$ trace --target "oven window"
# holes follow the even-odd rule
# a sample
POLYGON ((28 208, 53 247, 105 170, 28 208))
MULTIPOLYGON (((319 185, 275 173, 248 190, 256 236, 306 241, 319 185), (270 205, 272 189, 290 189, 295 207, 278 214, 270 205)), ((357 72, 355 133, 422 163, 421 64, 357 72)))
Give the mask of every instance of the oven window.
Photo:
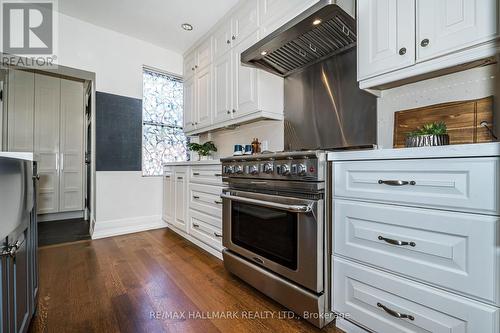
POLYGON ((232 204, 232 242, 237 245, 254 253, 296 271, 297 267, 297 233, 298 227, 297 222, 298 214, 280 210, 254 205, 233 201, 232 204))

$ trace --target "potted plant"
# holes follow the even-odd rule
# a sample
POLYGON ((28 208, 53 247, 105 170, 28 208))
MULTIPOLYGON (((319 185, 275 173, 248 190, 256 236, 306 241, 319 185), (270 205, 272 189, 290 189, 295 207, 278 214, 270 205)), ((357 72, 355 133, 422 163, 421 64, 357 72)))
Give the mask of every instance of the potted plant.
POLYGON ((209 156, 210 156, 212 152, 217 152, 217 149, 213 141, 209 141, 202 144, 196 143, 190 143, 188 144, 188 148, 190 151, 194 151, 198 153, 199 155, 199 160, 207 160, 209 156))
POLYGON ((408 133, 406 139, 406 147, 413 147, 434 146, 449 145, 449 136, 447 133, 447 127, 445 122, 435 122, 433 123, 429 123, 424 125, 420 128, 413 132, 408 133))

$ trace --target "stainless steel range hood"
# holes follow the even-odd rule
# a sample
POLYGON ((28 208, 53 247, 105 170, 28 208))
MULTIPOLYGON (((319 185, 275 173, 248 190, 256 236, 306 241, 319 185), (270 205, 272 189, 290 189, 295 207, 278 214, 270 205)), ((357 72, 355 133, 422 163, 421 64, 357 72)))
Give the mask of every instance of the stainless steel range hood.
POLYGON ((341 8, 345 8, 352 13, 354 5, 354 0, 320 0, 319 2, 278 29, 242 53, 241 61, 246 64, 257 67, 277 75, 285 77, 305 67, 350 49, 356 45, 356 24, 354 18, 341 8))

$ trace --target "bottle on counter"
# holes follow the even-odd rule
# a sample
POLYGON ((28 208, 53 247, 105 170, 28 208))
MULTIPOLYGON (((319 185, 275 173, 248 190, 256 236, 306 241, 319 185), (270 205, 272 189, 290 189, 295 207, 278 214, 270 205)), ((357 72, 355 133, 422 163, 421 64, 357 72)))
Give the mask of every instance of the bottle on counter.
POLYGON ((260 154, 261 152, 261 144, 258 139, 259 138, 254 138, 251 144, 252 146, 252 154, 260 154))

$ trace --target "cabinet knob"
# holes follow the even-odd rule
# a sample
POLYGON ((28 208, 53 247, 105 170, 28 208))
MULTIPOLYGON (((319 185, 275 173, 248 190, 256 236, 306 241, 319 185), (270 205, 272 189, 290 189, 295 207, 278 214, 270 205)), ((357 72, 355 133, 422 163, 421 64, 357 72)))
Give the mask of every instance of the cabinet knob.
POLYGON ((229 110, 227 110, 227 114, 231 114, 231 111, 229 110))
POLYGON ((236 36, 234 34, 232 37, 232 40, 235 40, 236 38, 236 36))
POLYGON ((400 48, 399 51, 399 55, 405 55, 407 51, 408 50, 404 47, 402 48, 400 48))
POLYGON ((232 43, 231 42, 229 39, 225 42, 228 44, 232 43))
POLYGON ((422 47, 426 47, 428 46, 430 41, 428 40, 430 39, 425 38, 427 39, 423 39, 420 44, 422 47))
POLYGON ((196 68, 192 67, 192 71, 196 70, 194 69, 196 68))
POLYGON ((236 110, 234 109, 233 108, 232 113, 236 113, 236 110))
POLYGON ((195 65, 195 69, 199 68, 198 67, 198 65, 195 65))

